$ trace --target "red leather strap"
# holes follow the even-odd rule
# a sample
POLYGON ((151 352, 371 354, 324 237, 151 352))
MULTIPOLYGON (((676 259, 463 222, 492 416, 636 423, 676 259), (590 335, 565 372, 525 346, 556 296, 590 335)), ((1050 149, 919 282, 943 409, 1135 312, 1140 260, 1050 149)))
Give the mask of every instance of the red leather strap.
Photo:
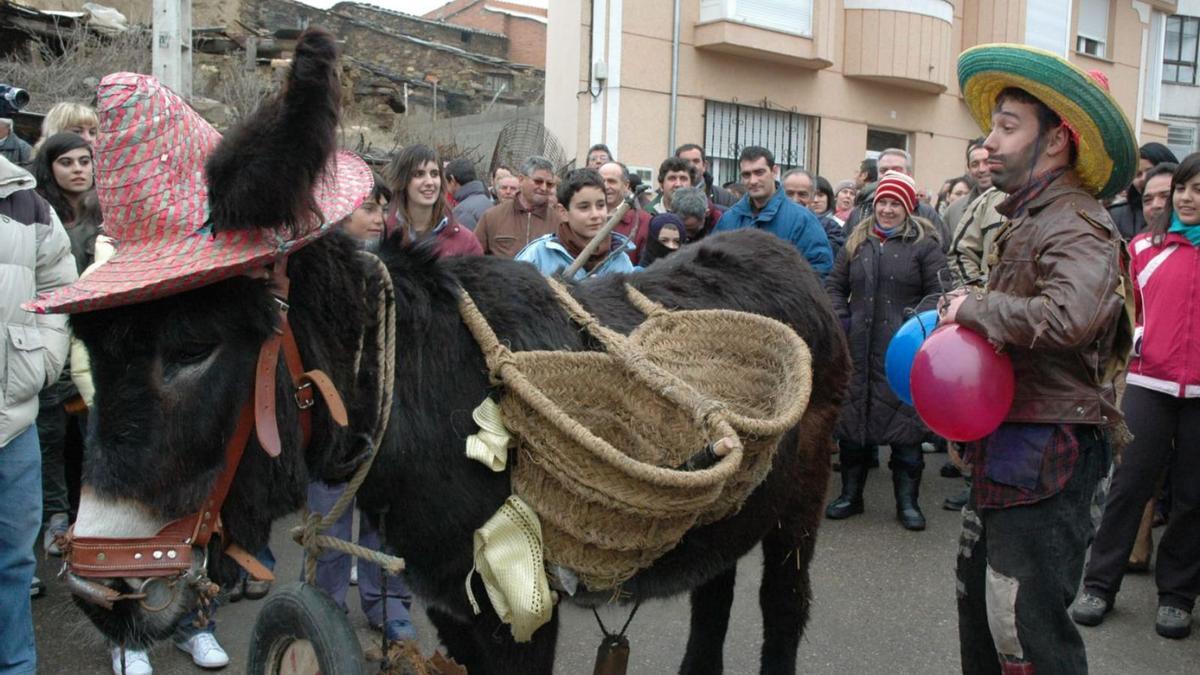
POLYGON ((228 547, 224 550, 225 555, 229 556, 243 568, 255 580, 275 582, 275 577, 273 572, 264 566, 258 559, 236 543, 230 543, 228 547))
POLYGON ((315 386, 325 403, 331 418, 338 426, 345 427, 348 423, 348 414, 338 391, 330 378, 322 370, 312 370, 303 373, 300 378, 302 383, 300 391, 310 391, 310 388, 304 385, 310 384, 315 386))
POLYGON ((282 448, 277 424, 276 405, 276 371, 281 339, 281 335, 273 334, 262 345, 257 363, 254 388, 254 413, 257 439, 264 450, 271 458, 279 456, 282 448))
POLYGON ((167 524, 152 537, 136 538, 69 537, 66 556, 72 572, 84 577, 144 577, 169 576, 185 572, 192 566, 192 546, 205 547, 215 532, 219 532, 219 513, 238 468, 253 426, 253 411, 248 403, 242 407, 238 423, 226 446, 225 466, 201 508, 196 512, 167 524))
MULTIPOLYGON (((276 413, 276 372, 281 349, 294 388, 294 399, 299 409, 302 429, 302 447, 306 447, 311 437, 311 410, 318 392, 327 405, 331 419, 341 427, 348 423, 345 406, 331 379, 320 370, 304 371, 299 349, 287 318, 289 285, 285 258, 277 261, 272 272, 272 290, 279 303, 279 328, 263 344, 260 350, 251 397, 241 408, 236 426, 225 448, 225 466, 198 512, 169 523, 152 537, 138 538, 75 537, 68 532, 65 554, 70 570, 82 577, 161 577, 183 574, 191 568, 193 547, 205 548, 214 534, 221 534, 220 513, 252 432, 256 433, 260 443, 269 456, 278 457, 282 450, 276 413)), ((225 551, 257 578, 273 580, 273 575, 240 547, 232 545, 225 551)))

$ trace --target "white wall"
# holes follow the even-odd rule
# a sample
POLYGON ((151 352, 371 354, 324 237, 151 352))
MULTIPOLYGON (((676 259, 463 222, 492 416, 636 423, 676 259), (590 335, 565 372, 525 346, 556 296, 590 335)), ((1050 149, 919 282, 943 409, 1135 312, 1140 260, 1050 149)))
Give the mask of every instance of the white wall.
POLYGON ((1163 115, 1200 118, 1200 86, 1187 86, 1163 83, 1161 111, 1163 115))
POLYGON ((557 137, 568 158, 575 157, 579 151, 578 144, 579 100, 576 93, 584 87, 580 80, 581 60, 586 53, 585 38, 581 24, 582 0, 556 0, 549 4, 548 12, 544 126, 557 137))

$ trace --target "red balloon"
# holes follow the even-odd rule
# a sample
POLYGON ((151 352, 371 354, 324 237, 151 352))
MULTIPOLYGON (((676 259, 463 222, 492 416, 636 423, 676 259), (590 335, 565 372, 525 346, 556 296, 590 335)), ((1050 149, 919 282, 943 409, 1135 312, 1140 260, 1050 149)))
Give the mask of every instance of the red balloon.
POLYGON ((911 373, 911 391, 915 409, 928 427, 940 436, 953 441, 971 441, 980 439, 994 431, 1007 416, 1013 402, 1015 381, 1011 361, 1007 354, 998 354, 986 339, 974 332, 957 324, 950 324, 938 328, 924 341, 914 357, 911 373))

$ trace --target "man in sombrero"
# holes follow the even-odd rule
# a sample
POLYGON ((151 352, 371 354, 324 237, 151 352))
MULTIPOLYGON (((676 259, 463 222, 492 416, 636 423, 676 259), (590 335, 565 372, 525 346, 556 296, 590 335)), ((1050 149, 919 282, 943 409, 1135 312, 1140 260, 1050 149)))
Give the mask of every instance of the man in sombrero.
POLYGON ((1123 366, 1130 332, 1125 312, 1121 238, 1100 202, 1129 184, 1138 158, 1131 127, 1099 75, 1090 75, 1051 53, 1021 45, 998 44, 977 46, 960 54, 958 68, 961 89, 971 114, 988 135, 985 143, 994 184, 1010 196, 996 208, 1005 217, 997 235, 986 289, 959 291, 942 304, 942 322, 959 322, 1010 355, 1017 381, 1014 401, 1005 422, 988 437, 967 446, 963 458, 973 465, 973 491, 966 507, 957 565, 960 644, 963 673, 1084 673, 1088 668, 1083 642, 1067 612, 1080 580, 1086 548, 1094 532, 1090 511, 1096 487, 1108 468, 1112 441, 1123 428, 1111 378, 1123 366))

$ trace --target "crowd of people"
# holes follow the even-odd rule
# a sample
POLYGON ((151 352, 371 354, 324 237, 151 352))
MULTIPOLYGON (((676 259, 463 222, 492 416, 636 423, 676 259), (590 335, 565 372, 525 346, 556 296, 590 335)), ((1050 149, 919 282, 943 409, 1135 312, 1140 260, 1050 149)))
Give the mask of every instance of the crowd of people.
MULTIPOLYGON (((1200 393, 1200 153, 1179 160, 1158 142, 1141 146, 1129 185, 1108 185, 1118 166, 1099 178, 1091 168, 1097 148, 1080 144, 1080 127, 1098 119, 1037 97, 1013 81, 976 116, 989 135, 965 143, 963 174, 947 178, 935 194, 917 187, 912 156, 902 148, 885 149, 844 179, 781 166, 767 147, 741 148, 738 181, 715 183, 704 147, 688 142, 659 164, 655 189, 639 189, 640 180, 604 144, 588 148, 581 168, 565 170, 538 156, 484 173, 469 158, 445 158, 426 144, 406 146, 376 175, 373 193, 338 227, 369 251, 390 237, 432 248, 438 256, 495 256, 529 263, 549 277, 575 267, 572 278, 636 273, 709 236, 746 227, 767 231, 790 243, 824 281, 833 310, 845 331, 854 369, 837 435, 840 492, 825 511, 828 519, 843 520, 864 512, 864 486, 883 446, 889 449, 897 520, 908 531, 926 528, 920 497, 926 443, 946 447, 887 383, 884 362, 889 339, 914 313, 937 308, 942 323, 960 323, 1011 354, 1018 390, 1007 422, 983 441, 954 446, 943 473, 964 476, 967 486, 945 506, 963 512, 963 537, 958 565, 960 637, 964 672, 1085 672, 1086 658, 1076 624, 1096 626, 1114 606, 1124 572, 1149 565, 1148 538, 1156 520, 1165 523, 1154 570, 1160 598, 1155 630, 1168 639, 1187 637, 1200 584, 1200 393), (1112 473, 1094 544, 1093 496, 1112 473), (604 225, 618 210, 625 210, 610 232, 604 225), (1121 419, 1133 438, 1123 449, 1121 419)), ((27 147, 0 119, 0 242, 0 272, 7 380, 0 420, 0 491, 39 496, 30 509, 3 512, 0 605, 0 672, 20 672, 34 652, 28 600, 8 580, 33 574, 35 536, 44 555, 59 555, 79 487, 69 459, 82 456, 92 395, 86 350, 69 340, 65 319, 26 314, 19 302, 87 273, 121 243, 106 238, 96 193, 92 146, 99 124, 94 110, 65 102, 47 114, 38 145, 27 147)), ((344 609, 348 585, 356 582, 368 622, 394 639, 412 639, 411 595, 400 578, 384 583, 379 567, 331 551, 318 560, 317 582, 344 609)), ((179 624, 174 641, 202 667, 224 667, 230 660, 215 637, 215 621, 198 629, 190 617, 179 624)), ((153 672, 147 652, 112 648, 113 672, 142 675, 153 672)), ((345 487, 314 482, 307 496, 311 510, 327 511, 345 487)), ((265 596, 268 582, 244 576, 224 601, 265 596)), ((376 548, 380 533, 361 517, 358 542, 376 548)), ((349 538, 354 518, 349 510, 331 534, 349 538)), ((269 568, 275 559, 266 548, 256 556, 269 568)), ((32 577, 30 598, 42 592, 44 582, 32 577)))

